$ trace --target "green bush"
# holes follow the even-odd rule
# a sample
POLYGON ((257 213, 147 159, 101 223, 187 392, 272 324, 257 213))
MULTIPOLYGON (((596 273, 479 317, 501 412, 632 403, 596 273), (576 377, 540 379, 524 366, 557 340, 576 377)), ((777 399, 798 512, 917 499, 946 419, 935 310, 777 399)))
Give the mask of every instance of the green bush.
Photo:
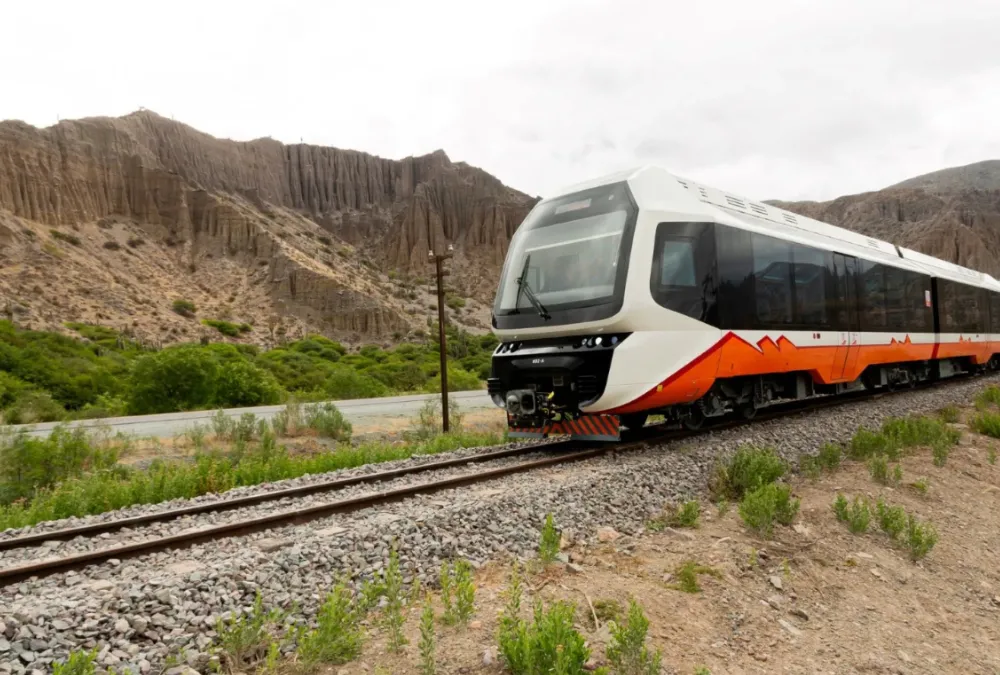
POLYGON ((203 409, 213 404, 220 371, 219 362, 208 352, 193 345, 183 345, 165 349, 159 352, 141 357, 135 362, 130 379, 130 391, 129 409, 132 414, 160 413, 187 410, 203 409))
POLYGON ((759 448, 749 446, 740 448, 726 463, 718 463, 712 483, 712 490, 716 498, 724 497, 734 499, 741 499, 744 495, 778 479, 786 473, 788 466, 771 448, 759 448))
POLYGON ((189 300, 183 299, 177 299, 172 304, 172 308, 174 312, 182 316, 189 317, 193 317, 196 312, 196 307, 194 303, 189 300))
POLYGON ((972 419, 971 424, 973 430, 980 434, 989 436, 993 438, 1000 438, 1000 413, 992 411, 984 411, 979 413, 972 419))
POLYGON ((222 407, 248 407, 277 404, 282 399, 282 389, 272 373, 242 359, 220 366, 214 397, 215 405, 222 407))
POLYGON ((739 506, 739 513, 744 522, 748 527, 766 538, 771 536, 775 522, 785 525, 791 524, 798 512, 800 504, 799 499, 791 497, 791 491, 789 486, 776 483, 767 483, 746 494, 739 506))
POLYGON ((231 337, 236 337, 240 335, 241 331, 241 325, 222 320, 210 319, 204 319, 200 322, 204 325, 215 328, 217 330, 222 334, 231 337))

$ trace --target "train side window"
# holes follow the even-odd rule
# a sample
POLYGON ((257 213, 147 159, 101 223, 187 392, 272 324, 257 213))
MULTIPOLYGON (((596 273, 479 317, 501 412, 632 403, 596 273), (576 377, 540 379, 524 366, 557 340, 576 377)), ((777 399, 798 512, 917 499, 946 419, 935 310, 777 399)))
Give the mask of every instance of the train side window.
POLYGON ((958 284, 947 280, 939 279, 939 308, 941 327, 942 332, 949 333, 961 333, 964 322, 964 310, 959 297, 958 284))
POLYGON ((757 318, 762 327, 792 323, 792 281, 791 248, 788 242, 753 233, 752 238, 756 309, 757 318))
POLYGON ((908 325, 905 277, 907 271, 886 264, 884 268, 884 274, 886 326, 889 330, 898 331, 905 331, 908 325))
POLYGON ((859 260, 859 297, 862 310, 862 330, 871 331, 885 331, 887 327, 885 301, 884 266, 865 260, 859 260))
POLYGON ((963 332, 972 333, 977 333, 981 332, 980 310, 980 295, 977 288, 962 284, 960 296, 965 310, 965 319, 963 323, 963 332))
POLYGON ((990 305, 991 323, 991 333, 1000 334, 1000 293, 991 293, 990 296, 991 307, 990 305))
POLYGON ((793 277, 795 306, 794 319, 796 323, 818 327, 827 325, 827 258, 831 257, 827 252, 795 244, 792 251, 794 267, 793 277))
POLYGON ((665 239, 660 248, 660 287, 670 287, 675 286, 692 287, 697 284, 695 271, 694 246, 693 241, 682 239, 665 239))
POLYGON ((716 241, 719 282, 718 293, 720 328, 732 330, 757 328, 754 306, 753 277, 753 263, 751 235, 748 231, 716 223, 716 241))
POLYGON ((717 283, 714 227, 713 223, 690 223, 668 222, 657 225, 653 256, 653 264, 650 277, 650 291, 654 300, 660 305, 668 309, 717 326, 716 287, 717 283))
POLYGON ((905 293, 907 308, 906 322, 905 329, 909 332, 933 332, 931 309, 927 305, 931 287, 929 277, 915 272, 905 271, 906 286, 905 293))

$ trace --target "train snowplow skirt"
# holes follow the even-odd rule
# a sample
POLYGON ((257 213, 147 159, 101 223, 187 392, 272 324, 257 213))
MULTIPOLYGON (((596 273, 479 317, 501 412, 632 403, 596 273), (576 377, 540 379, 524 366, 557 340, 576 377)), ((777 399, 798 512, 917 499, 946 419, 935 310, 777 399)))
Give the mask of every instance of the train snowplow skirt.
POLYGON ((509 426, 508 436, 514 438, 528 438, 537 439, 555 435, 566 435, 584 440, 617 441, 621 440, 620 419, 615 415, 585 415, 575 419, 552 422, 542 427, 523 427, 509 426))

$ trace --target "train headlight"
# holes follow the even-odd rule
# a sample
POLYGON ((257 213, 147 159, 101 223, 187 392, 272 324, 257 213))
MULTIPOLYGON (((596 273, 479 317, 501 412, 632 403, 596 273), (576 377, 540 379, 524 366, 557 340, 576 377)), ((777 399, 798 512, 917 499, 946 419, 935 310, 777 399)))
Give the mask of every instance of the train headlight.
POLYGON ((503 395, 498 393, 491 394, 491 398, 495 405, 503 409, 507 407, 503 395))

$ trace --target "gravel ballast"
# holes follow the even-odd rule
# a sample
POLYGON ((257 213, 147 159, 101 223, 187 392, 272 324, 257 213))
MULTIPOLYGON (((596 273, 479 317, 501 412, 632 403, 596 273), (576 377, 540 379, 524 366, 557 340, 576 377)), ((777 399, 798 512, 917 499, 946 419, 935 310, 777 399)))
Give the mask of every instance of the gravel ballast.
MULTIPOLYGON (((745 444, 770 445, 791 462, 816 451, 825 441, 844 442, 861 426, 876 426, 889 417, 933 411, 951 403, 970 401, 976 392, 998 378, 979 378, 761 422, 738 428, 707 433, 681 441, 516 475, 300 525, 97 566, 0 589, 0 673, 47 672, 72 649, 98 648, 100 665, 124 672, 159 672, 169 655, 179 655, 190 666, 206 672, 217 618, 250 606, 259 590, 267 604, 289 608, 296 602, 299 616, 312 620, 319 603, 338 577, 368 578, 387 564, 391 545, 396 541, 405 581, 433 584, 442 559, 463 556, 477 565, 504 555, 533 555, 545 513, 551 512, 562 531, 584 541, 595 541, 598 527, 611 527, 624 535, 640 535, 648 518, 660 511, 665 502, 701 495, 716 460, 745 444)), ((0 564, 5 567, 17 564, 24 552, 10 551, 0 564)), ((242 515, 267 513, 273 504, 241 509, 242 515)), ((198 516, 183 524, 184 529, 214 522, 198 516)), ((71 541, 47 555, 69 555, 71 541)), ((431 478, 425 474, 401 479, 422 482, 431 478)), ((453 456, 450 452, 425 461, 453 456)))

